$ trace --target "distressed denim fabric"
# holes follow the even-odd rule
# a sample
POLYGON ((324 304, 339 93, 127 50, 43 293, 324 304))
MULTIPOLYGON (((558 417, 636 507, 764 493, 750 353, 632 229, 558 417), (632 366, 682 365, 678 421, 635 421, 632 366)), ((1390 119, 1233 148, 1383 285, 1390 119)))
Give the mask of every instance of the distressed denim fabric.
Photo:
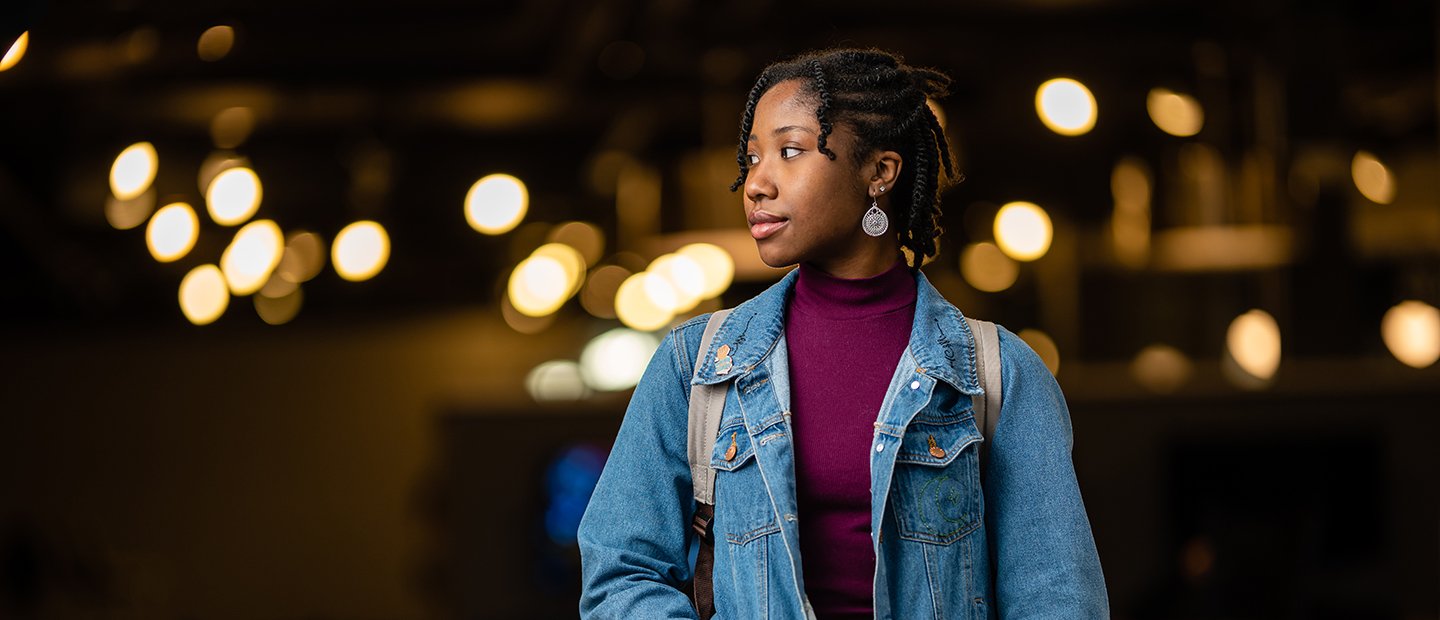
MULTIPOLYGON (((1072 437, 1069 413, 1058 384, 1035 353, 1008 329, 999 328, 1004 406, 982 471, 978 449, 986 441, 973 416, 972 401, 985 398, 977 375, 975 341, 960 312, 917 273, 917 305, 911 334, 877 416, 870 450, 872 546, 878 560, 873 588, 876 619, 1097 619, 1109 616, 1105 581, 1071 460, 1072 437)), ((611 453, 579 528, 583 588, 581 617, 637 620, 696 617, 684 592, 678 589, 691 575, 693 496, 685 448, 690 384, 726 384, 727 397, 711 462, 717 471, 714 582, 717 619, 802 619, 813 616, 805 594, 803 560, 799 553, 793 443, 783 327, 786 302, 795 280, 794 271, 768 290, 735 308, 718 330, 709 351, 696 352, 708 317, 700 316, 670 331, 656 351, 633 395, 611 453), (730 362, 715 366, 719 346, 730 345, 730 362)))

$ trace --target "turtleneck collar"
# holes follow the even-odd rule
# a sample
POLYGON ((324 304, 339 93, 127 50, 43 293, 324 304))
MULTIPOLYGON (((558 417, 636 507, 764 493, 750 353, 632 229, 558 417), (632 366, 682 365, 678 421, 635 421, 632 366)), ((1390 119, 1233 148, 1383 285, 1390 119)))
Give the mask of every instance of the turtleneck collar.
POLYGON ((861 319, 877 316, 912 306, 915 302, 917 293, 916 279, 902 259, 886 271, 876 276, 854 279, 838 278, 805 263, 800 264, 790 309, 809 315, 838 320, 861 319))

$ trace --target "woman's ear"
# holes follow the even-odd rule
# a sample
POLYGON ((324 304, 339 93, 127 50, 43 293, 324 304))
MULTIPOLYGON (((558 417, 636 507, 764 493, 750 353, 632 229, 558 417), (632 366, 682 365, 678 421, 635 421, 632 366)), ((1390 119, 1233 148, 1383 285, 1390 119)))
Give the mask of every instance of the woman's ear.
POLYGON ((892 191, 899 177, 903 161, 899 153, 892 151, 877 151, 871 162, 871 174, 868 180, 870 196, 878 196, 892 191))

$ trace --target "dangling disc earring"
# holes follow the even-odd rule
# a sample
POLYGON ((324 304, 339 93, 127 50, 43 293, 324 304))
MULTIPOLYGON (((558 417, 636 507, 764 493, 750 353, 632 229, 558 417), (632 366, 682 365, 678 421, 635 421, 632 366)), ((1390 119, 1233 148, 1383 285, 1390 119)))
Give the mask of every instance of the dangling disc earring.
POLYGON ((884 212, 878 208, 878 194, 877 197, 872 199, 872 205, 865 213, 862 220, 862 229, 868 236, 877 237, 883 235, 888 229, 888 218, 884 212))

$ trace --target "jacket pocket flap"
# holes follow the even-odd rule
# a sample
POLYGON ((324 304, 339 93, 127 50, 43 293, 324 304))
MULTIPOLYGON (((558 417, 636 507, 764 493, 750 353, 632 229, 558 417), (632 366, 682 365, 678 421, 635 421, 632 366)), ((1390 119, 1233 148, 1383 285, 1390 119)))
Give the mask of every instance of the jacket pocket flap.
POLYGON ((711 465, 714 469, 728 471, 732 471, 740 467, 754 456, 754 448, 751 437, 743 423, 725 427, 721 430, 716 440, 712 455, 711 465))
POLYGON ((956 457, 967 449, 977 450, 984 439, 982 435, 977 429, 972 418, 967 418, 959 422, 941 425, 927 424, 913 424, 907 428, 896 457, 896 462, 941 467, 949 465, 956 457))

